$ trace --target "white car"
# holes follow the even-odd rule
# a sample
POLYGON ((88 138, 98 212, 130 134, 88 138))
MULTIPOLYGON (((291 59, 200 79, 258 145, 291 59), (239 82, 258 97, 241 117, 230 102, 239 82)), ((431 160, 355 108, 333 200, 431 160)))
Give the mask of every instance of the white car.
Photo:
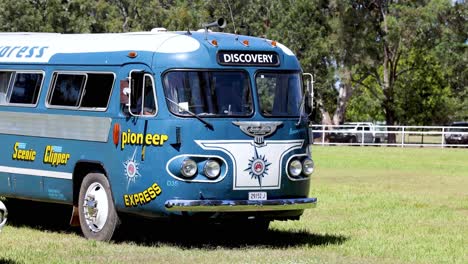
POLYGON ((345 123, 341 126, 335 132, 330 134, 330 142, 335 142, 358 143, 380 143, 385 142, 387 135, 386 131, 381 129, 382 127, 377 126, 372 123, 368 122, 348 122, 350 123, 345 123))

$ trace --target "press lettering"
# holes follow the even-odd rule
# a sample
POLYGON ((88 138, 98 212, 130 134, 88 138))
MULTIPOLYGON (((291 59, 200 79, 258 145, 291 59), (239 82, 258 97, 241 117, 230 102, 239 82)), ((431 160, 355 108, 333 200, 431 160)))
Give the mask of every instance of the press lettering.
POLYGON ((39 58, 43 56, 44 54, 45 49, 49 48, 47 46, 46 47, 42 47, 39 49, 39 53, 36 55, 36 58, 39 58))
POLYGON ((27 46, 0 46, 0 58, 39 58, 43 57, 46 51, 49 47, 47 46, 35 46, 31 47, 27 46))
POLYGON ((23 56, 24 52, 25 52, 27 51, 29 47, 25 46, 26 47, 22 47, 17 53, 16 56, 17 58, 21 58, 23 56))
POLYGON ((7 52, 8 52, 11 47, 10 46, 7 46, 3 47, 0 51, 0 57, 4 57, 7 52))
POLYGON ((7 56, 8 57, 10 57, 11 53, 15 50, 21 47, 17 46, 16 46, 12 48, 9 52, 7 56))
POLYGON ((28 58, 33 57, 35 50, 39 47, 35 46, 33 47, 29 50, 29 54, 25 57, 28 58))

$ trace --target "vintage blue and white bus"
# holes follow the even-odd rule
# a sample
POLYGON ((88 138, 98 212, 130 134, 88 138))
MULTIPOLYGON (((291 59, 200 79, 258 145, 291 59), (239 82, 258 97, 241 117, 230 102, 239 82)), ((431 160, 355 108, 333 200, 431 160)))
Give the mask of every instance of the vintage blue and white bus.
POLYGON ((73 205, 72 222, 79 224, 85 237, 98 240, 110 241, 120 222, 119 215, 131 214, 157 218, 201 218, 222 223, 225 218, 265 228, 271 220, 298 220, 305 209, 315 206, 317 199, 308 196, 314 165, 311 155, 308 117, 311 107, 311 78, 304 77, 300 64, 291 50, 279 43, 268 39, 210 31, 208 27, 220 23, 221 19, 200 31, 168 32, 160 28, 148 32, 92 34, 20 33, 0 33, 0 195, 9 199, 21 199, 73 205))

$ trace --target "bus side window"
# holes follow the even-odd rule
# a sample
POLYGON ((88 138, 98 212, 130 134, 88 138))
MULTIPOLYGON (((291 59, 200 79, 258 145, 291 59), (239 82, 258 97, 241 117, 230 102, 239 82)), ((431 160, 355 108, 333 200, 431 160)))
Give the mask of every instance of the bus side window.
POLYGON ((111 93, 114 81, 114 75, 109 73, 87 73, 87 80, 85 90, 82 101, 80 107, 87 108, 107 108, 111 93))
POLYGON ((108 105, 115 78, 113 73, 95 73, 91 72, 87 73, 68 72, 62 72, 58 73, 54 73, 53 76, 52 86, 49 95, 48 103, 52 106, 65 107, 72 107, 85 110, 105 111, 108 105))
POLYGON ((14 82, 9 95, 9 103, 22 104, 36 104, 43 77, 41 73, 16 73, 14 82))
POLYGON ((52 105, 59 106, 78 107, 80 102, 81 95, 86 79, 86 74, 62 74, 55 74, 55 82, 52 93, 49 100, 49 104, 52 105))
POLYGON ((10 83, 11 75, 12 77, 12 72, 0 72, 0 105, 4 105, 7 103, 6 99, 7 91, 10 83))
POLYGON ((152 78, 150 74, 145 74, 140 71, 132 71, 131 74, 131 83, 129 100, 130 102, 129 107, 129 111, 131 115, 138 116, 143 115, 148 116, 152 116, 156 115, 157 110, 156 99, 154 89, 154 83, 152 78))
POLYGON ((4 105, 8 103, 15 104, 36 105, 43 78, 43 73, 25 72, 16 72, 12 71, 10 72, 0 72, 0 105, 4 105))

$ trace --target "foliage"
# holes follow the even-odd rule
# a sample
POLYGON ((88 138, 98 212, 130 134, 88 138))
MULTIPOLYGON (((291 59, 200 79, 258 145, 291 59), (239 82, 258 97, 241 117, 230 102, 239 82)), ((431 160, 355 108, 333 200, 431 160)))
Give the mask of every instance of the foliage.
POLYGON ((401 1, 391 0, 380 1, 370 0, 298 0, 294 1, 282 0, 265 1, 259 0, 242 1, 226 0, 183 0, 179 1, 167 0, 32 0, 26 1, 0 0, 0 31, 20 32, 94 33, 111 32, 147 31, 155 27, 164 27, 170 30, 195 30, 201 28, 201 24, 223 17, 228 21, 227 27, 221 31, 265 37, 283 43, 296 53, 305 71, 314 73, 317 106, 321 114, 316 113, 314 121, 318 122, 326 115, 332 112, 334 122, 386 119, 387 123, 428 124, 441 124, 468 118, 468 3, 464 1, 438 0, 401 1))

